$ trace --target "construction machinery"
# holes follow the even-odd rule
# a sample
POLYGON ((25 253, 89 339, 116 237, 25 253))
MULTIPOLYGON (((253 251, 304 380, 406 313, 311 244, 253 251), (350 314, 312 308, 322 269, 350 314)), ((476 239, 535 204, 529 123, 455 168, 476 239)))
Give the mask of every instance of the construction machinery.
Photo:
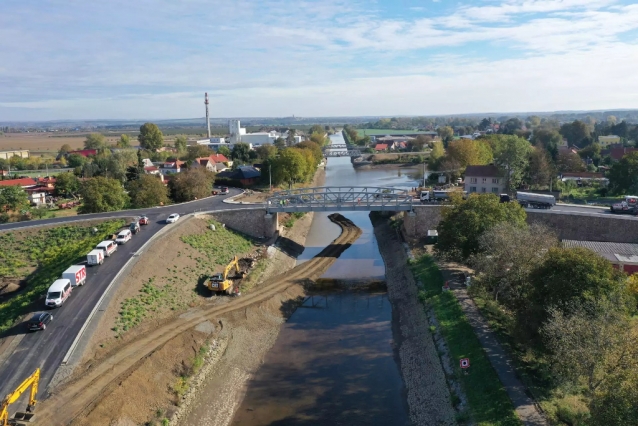
POLYGON ((238 257, 236 255, 225 268, 223 273, 217 273, 211 276, 207 283, 208 289, 219 294, 220 293, 225 293, 229 295, 233 293, 233 285, 234 287, 233 279, 243 278, 244 274, 240 270, 238 257), (232 276, 229 275, 234 268, 236 275, 232 276))
POLYGON ((40 375, 40 370, 38 367, 32 375, 21 383, 16 390, 6 396, 6 397, 2 402, 0 408, 0 426, 19 425, 24 424, 21 422, 29 422, 33 419, 36 402, 36 397, 40 375), (16 412, 13 418, 9 419, 9 405, 17 401, 25 391, 31 387, 29 403, 25 412, 16 412))

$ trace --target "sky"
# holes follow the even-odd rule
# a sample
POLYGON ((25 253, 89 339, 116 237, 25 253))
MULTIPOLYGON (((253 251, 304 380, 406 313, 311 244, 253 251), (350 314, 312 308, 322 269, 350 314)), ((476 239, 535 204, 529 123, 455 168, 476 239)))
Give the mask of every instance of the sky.
POLYGON ((0 19, 0 120, 113 119, 160 119, 204 117, 204 92, 209 92, 211 117, 362 116, 436 115, 473 113, 638 108, 638 3, 620 0, 346 0, 119 0, 97 1, 71 0, 2 0, 0 19))

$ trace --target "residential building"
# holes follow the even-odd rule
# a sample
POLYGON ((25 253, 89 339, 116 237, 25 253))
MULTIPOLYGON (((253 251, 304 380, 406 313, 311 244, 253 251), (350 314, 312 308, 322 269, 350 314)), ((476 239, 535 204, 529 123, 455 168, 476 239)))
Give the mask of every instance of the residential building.
POLYGON ((171 161, 167 161, 161 165, 160 169, 160 173, 164 175, 167 174, 171 174, 178 173, 180 172, 182 167, 185 163, 186 162, 178 160, 175 160, 171 161))
POLYGON ((601 152, 602 155, 609 155, 613 161, 618 161, 624 157, 624 156, 634 152, 638 152, 638 148, 637 148, 616 147, 618 148, 611 148, 610 150, 601 152))
POLYGON ((621 142, 620 137, 615 135, 610 135, 606 136, 599 136, 598 139, 598 143, 602 146, 600 147, 605 148, 613 144, 617 144, 621 142))
POLYGON ((15 156, 17 156, 23 158, 29 158, 30 155, 29 150, 10 150, 6 151, 0 151, 0 159, 10 159, 15 156))
POLYGON ((388 149, 388 144, 381 143, 377 143, 375 146, 375 151, 387 151, 388 149))
POLYGON ((20 178, 18 179, 1 180, 0 183, 0 187, 3 186, 20 186, 23 188, 27 188, 38 185, 37 184, 37 183, 34 179, 30 178, 20 178))
POLYGON ((67 156, 74 154, 80 155, 84 157, 94 156, 98 154, 98 150, 94 149, 83 149, 85 150, 81 150, 71 151, 67 153, 67 156))
POLYGON ((500 170, 495 165, 491 164, 489 165, 483 165, 467 166, 465 173, 465 191, 468 193, 493 193, 498 195, 504 192, 505 188, 505 180, 500 170))
POLYGON ((220 157, 226 159, 223 155, 219 154, 215 154, 208 157, 198 158, 193 161, 193 165, 197 167, 198 166, 205 167, 209 171, 216 173, 226 170, 228 168, 223 162, 219 161, 215 161, 215 157, 220 157))
POLYGON ((158 175, 160 174, 160 170, 158 167, 154 166, 145 166, 144 168, 144 172, 147 174, 158 175))
POLYGON ((231 170, 223 171, 217 174, 217 177, 231 180, 239 182, 242 186, 248 186, 257 183, 257 182, 261 176, 261 172, 252 166, 239 166, 236 170, 232 171, 231 170))

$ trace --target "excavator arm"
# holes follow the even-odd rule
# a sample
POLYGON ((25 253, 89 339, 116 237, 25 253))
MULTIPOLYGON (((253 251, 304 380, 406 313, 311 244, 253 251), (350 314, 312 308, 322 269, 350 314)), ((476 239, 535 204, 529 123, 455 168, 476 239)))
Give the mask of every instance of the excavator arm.
POLYGON ((35 408, 36 402, 36 398, 40 376, 40 369, 38 368, 31 376, 26 379, 11 393, 6 396, 0 407, 0 426, 9 426, 9 405, 17 401, 27 389, 31 388, 30 391, 30 395, 29 404, 26 411, 28 413, 32 413, 35 408))
POLYGON ((234 257, 224 270, 224 274, 223 276, 224 280, 227 280, 230 272, 233 268, 233 266, 238 274, 240 271, 238 260, 237 256, 234 256, 234 257))

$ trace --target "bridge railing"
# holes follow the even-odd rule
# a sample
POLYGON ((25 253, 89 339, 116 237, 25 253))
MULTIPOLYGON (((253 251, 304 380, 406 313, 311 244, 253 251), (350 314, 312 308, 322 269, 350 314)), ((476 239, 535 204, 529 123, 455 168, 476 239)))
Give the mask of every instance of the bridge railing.
POLYGON ((304 188, 278 192, 267 200, 266 207, 269 212, 284 212, 333 211, 412 211, 413 199, 405 189, 382 187, 318 187, 316 188, 304 188))

